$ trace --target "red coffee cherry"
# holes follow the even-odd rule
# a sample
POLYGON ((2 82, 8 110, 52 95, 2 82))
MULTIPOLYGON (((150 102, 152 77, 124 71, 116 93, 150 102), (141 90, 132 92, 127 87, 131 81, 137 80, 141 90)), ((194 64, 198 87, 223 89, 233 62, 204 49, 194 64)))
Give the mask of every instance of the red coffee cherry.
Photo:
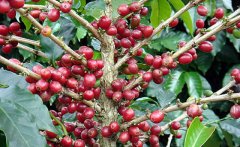
POLYGON ((142 16, 146 16, 148 13, 148 8, 147 7, 143 7, 140 12, 140 13, 142 16))
POLYGON ((144 58, 144 62, 148 65, 151 66, 153 64, 154 58, 151 54, 147 54, 144 58))
POLYGON ((153 27, 151 26, 145 26, 143 30, 141 30, 143 34, 144 37, 147 38, 151 36, 153 32, 153 27))
POLYGON ((152 112, 150 116, 150 120, 154 123, 160 123, 164 118, 164 113, 160 110, 156 110, 152 112))
POLYGON ((35 9, 36 10, 32 10, 31 9, 30 14, 33 18, 39 18, 39 16, 41 12, 41 10, 35 9))
POLYGON ((230 110, 230 114, 232 118, 237 119, 239 119, 240 117, 240 105, 236 104, 232 106, 230 110))
POLYGON ((98 132, 96 128, 92 128, 88 130, 88 136, 89 138, 93 138, 97 137, 98 133, 98 132))
POLYGON ((182 134, 180 132, 176 132, 178 133, 174 136, 179 139, 182 138, 182 134))
POLYGON ((132 44, 130 40, 126 38, 122 38, 124 39, 121 39, 120 43, 123 48, 131 48, 132 44))
POLYGON ((11 10, 9 9, 11 8, 8 0, 1 0, 0 3, 0 13, 5 14, 3 13, 7 13, 11 10))
POLYGON ((143 34, 142 33, 140 30, 137 29, 132 31, 132 36, 133 38, 138 40, 142 39, 143 34))
POLYGON ((59 82, 55 81, 51 81, 49 87, 51 91, 51 92, 56 93, 58 93, 62 91, 62 86, 59 82))
POLYGON ((61 143, 62 146, 65 147, 71 147, 72 145, 72 138, 68 136, 64 136, 66 137, 62 138, 61 143))
POLYGON ((141 4, 138 2, 134 2, 130 4, 129 9, 133 12, 138 12, 141 8, 141 4))
POLYGON ((231 72, 231 76, 234 77, 235 77, 240 74, 240 70, 236 68, 234 68, 231 72))
POLYGON ((118 7, 118 11, 117 9, 119 15, 124 16, 128 15, 130 12, 129 6, 126 4, 122 4, 118 7))
POLYGON ((2 47, 2 52, 6 54, 8 54, 12 52, 12 48, 13 48, 12 44, 7 44, 3 46, 2 47))
POLYGON ((47 137, 52 138, 56 138, 57 136, 58 135, 50 131, 45 131, 45 134, 46 132, 47 137))
POLYGON ((90 48, 86 46, 81 46, 77 52, 80 54, 84 55, 84 56, 87 60, 92 59, 93 55, 93 50, 90 48))
POLYGON ((121 132, 119 136, 119 141, 123 144, 127 143, 130 139, 130 133, 129 135, 128 131, 123 131, 125 132, 121 132))
POLYGON ((210 26, 211 26, 217 23, 218 19, 214 17, 215 18, 212 18, 209 22, 210 26))
POLYGON ((202 115, 202 111, 200 107, 196 104, 191 104, 187 109, 187 113, 189 117, 196 118, 194 117, 198 116, 202 115))
POLYGON ((47 26, 44 26, 42 30, 41 29, 41 34, 46 37, 49 37, 51 35, 52 31, 51 27, 47 26))
POLYGON ((147 121, 144 121, 138 124, 139 129, 140 129, 145 132, 148 132, 150 128, 150 126, 147 121))
MULTIPOLYGON (((10 18, 10 19, 14 19, 16 15, 16 10, 15 9, 11 9, 7 13, 8 18, 10 18)), ((5 9, 4 8, 3 9, 1 8, 1 4, 0 4, 0 11, 5 9)), ((2 13, 0 12, 0 13, 2 13)))
POLYGON ((106 33, 111 36, 115 36, 117 33, 117 28, 114 26, 110 26, 107 31, 106 33))
POLYGON ((214 16, 219 19, 223 18, 224 14, 224 9, 222 8, 217 8, 215 11, 214 16))
POLYGON ((129 108, 130 109, 126 109, 123 113, 123 115, 122 115, 124 120, 127 121, 129 121, 133 119, 135 115, 135 111, 134 113, 133 109, 129 108))
POLYGON ((192 62, 193 58, 191 54, 189 53, 184 53, 181 55, 180 56, 178 59, 178 62, 181 64, 188 64, 192 62))
POLYGON ((54 9, 50 9, 50 11, 48 13, 48 19, 52 22, 56 22, 60 17, 60 11, 58 9, 52 8, 54 9))
POLYGON ((18 9, 24 6, 25 1, 23 0, 9 0, 10 6, 13 8, 18 9))
POLYGON ((139 136, 140 134, 140 129, 136 126, 130 126, 128 129, 128 133, 132 136, 139 136))
POLYGON ((85 92, 84 90, 83 97, 85 100, 93 100, 94 98, 94 92, 91 90, 86 90, 85 92))
POLYGON ((83 140, 79 139, 77 139, 74 143, 74 147, 85 147, 85 142, 83 140))
POLYGON ((99 27, 105 30, 106 30, 110 27, 111 23, 111 19, 106 16, 102 16, 99 21, 98 24, 99 27))
POLYGON ((94 87, 94 86, 96 82, 96 77, 92 74, 86 74, 84 77, 83 84, 85 87, 89 87, 90 88, 94 87))
POLYGON ((101 130, 101 135, 104 137, 109 138, 112 134, 111 130, 109 126, 104 126, 101 130))
POLYGON ((175 18, 170 24, 169 22, 169 26, 172 28, 177 26, 179 22, 178 18, 175 18))
POLYGON ((157 125, 153 125, 150 130, 152 136, 153 135, 157 135, 158 136, 161 132, 161 127, 157 125))
POLYGON ((162 65, 162 60, 161 56, 155 56, 155 58, 154 58, 152 66, 156 69, 160 68, 162 65))
POLYGON ((173 130, 177 130, 181 128, 181 126, 180 122, 176 121, 174 121, 171 123, 171 127, 173 130))
POLYGON ((200 19, 198 19, 197 21, 196 19, 196 24, 197 28, 204 28, 204 20, 200 19))
POLYGON ((60 6, 60 10, 64 13, 69 13, 71 10, 71 4, 68 2, 63 2, 60 6))
POLYGON ((132 15, 131 19, 129 20, 131 20, 130 24, 132 28, 138 27, 140 25, 141 19, 140 15, 139 14, 136 14, 132 15))
POLYGON ((208 12, 208 10, 205 6, 201 5, 197 7, 197 13, 201 16, 206 16, 208 12))
POLYGON ((8 30, 9 28, 9 31, 13 33, 14 32, 18 31, 20 28, 20 24, 18 22, 14 22, 10 24, 8 30))
POLYGON ((114 121, 115 122, 111 122, 109 126, 111 131, 111 132, 115 133, 119 132, 120 128, 120 126, 118 122, 114 121))
POLYGON ((149 141, 151 145, 155 145, 159 143, 159 138, 155 135, 150 135, 149 140, 149 141))
POLYGON ((36 89, 39 91, 46 91, 48 89, 49 85, 50 84, 46 81, 42 79, 40 79, 36 84, 36 89))
POLYGON ((210 52, 213 50, 213 46, 212 43, 211 43, 207 41, 204 41, 200 43, 198 47, 198 49, 202 51, 203 52, 209 53, 210 52))
POLYGON ((9 32, 9 31, 8 27, 4 25, 0 25, 0 35, 7 36, 9 32))
POLYGON ((48 13, 46 12, 41 12, 39 15, 39 20, 43 22, 47 17, 48 13))

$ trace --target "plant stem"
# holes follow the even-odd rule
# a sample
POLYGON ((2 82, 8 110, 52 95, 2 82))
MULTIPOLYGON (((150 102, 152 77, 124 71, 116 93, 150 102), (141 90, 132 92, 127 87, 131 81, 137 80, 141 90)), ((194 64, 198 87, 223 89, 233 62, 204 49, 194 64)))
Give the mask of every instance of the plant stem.
POLYGON ((58 118, 56 118, 50 111, 49 113, 51 118, 58 123, 61 127, 65 136, 69 135, 68 134, 68 133, 65 127, 58 118))
POLYGON ((208 125, 216 123, 218 123, 225 120, 229 120, 233 119, 233 118, 229 116, 218 120, 217 120, 210 122, 204 124, 204 125, 208 125))
POLYGON ((38 9, 46 9, 48 8, 44 5, 38 5, 28 4, 24 4, 23 8, 27 8, 38 9))
POLYGON ((38 56, 40 56, 44 58, 48 58, 46 54, 38 50, 36 50, 22 44, 18 43, 17 47, 21 49, 25 50, 34 54, 38 56))
POLYGON ((7 39, 5 40, 12 41, 18 41, 18 42, 30 44, 38 47, 42 47, 40 45, 40 42, 38 41, 32 40, 25 38, 13 35, 9 36, 4 36, 0 35, 0 38, 7 39))
POLYGON ((172 140, 173 138, 173 134, 170 134, 168 138, 167 146, 165 147, 170 147, 171 145, 172 140))

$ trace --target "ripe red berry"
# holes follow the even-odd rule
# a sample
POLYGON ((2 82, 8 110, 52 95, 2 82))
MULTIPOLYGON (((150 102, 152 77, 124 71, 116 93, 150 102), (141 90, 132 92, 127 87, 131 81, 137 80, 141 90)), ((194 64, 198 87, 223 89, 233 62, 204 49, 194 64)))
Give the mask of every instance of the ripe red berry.
POLYGON ((150 127, 150 126, 147 121, 144 121, 138 124, 139 129, 140 129, 145 132, 149 131, 150 127))
POLYGON ((133 74, 137 74, 139 70, 138 65, 133 63, 132 64, 128 64, 128 68, 130 73, 133 74))
POLYGON ((71 4, 68 2, 63 2, 60 6, 60 10, 64 13, 69 13, 71 9, 71 4))
POLYGON ((164 113, 160 110, 156 110, 152 112, 150 116, 150 120, 154 123, 160 123, 164 118, 164 113))
POLYGON ((14 22, 10 24, 9 27, 9 31, 11 32, 15 32, 19 30, 20 28, 20 24, 18 22, 14 22))
POLYGON ((32 11, 31 9, 30 14, 33 18, 39 18, 39 16, 41 12, 41 10, 37 9, 33 10, 32 11))
POLYGON ((87 61, 87 67, 91 70, 96 70, 98 67, 97 61, 92 59, 91 59, 87 61))
POLYGON ((176 132, 178 133, 174 136, 179 139, 183 136, 182 135, 180 132, 176 132))
POLYGON ((36 94, 37 92, 37 90, 35 85, 37 84, 34 83, 30 83, 32 84, 28 85, 27 89, 33 94, 36 94))
POLYGON ((98 132, 96 128, 92 128, 88 130, 88 137, 91 138, 95 138, 98 134, 98 132))
POLYGON ((183 53, 183 54, 179 56, 178 60, 180 64, 188 64, 192 62, 193 58, 191 54, 189 53, 183 53))
POLYGON ((111 26, 107 29, 106 33, 111 36, 115 36, 117 33, 117 28, 115 26, 111 26))
POLYGON ((69 132, 69 133, 74 131, 75 127, 75 125, 71 123, 65 122, 64 125, 66 128, 67 132, 69 132))
POLYGON ((141 21, 141 18, 139 14, 134 14, 136 15, 132 15, 131 19, 130 17, 130 22, 131 28, 134 28, 139 26, 141 21))
POLYGON ((214 16, 219 19, 223 18, 224 14, 224 9, 222 8, 217 8, 215 11, 214 16))
POLYGON ((142 32, 139 30, 137 29, 132 31, 132 36, 133 38, 138 40, 142 39, 142 32))
POLYGON ((217 23, 218 19, 214 17, 215 18, 212 18, 209 22, 210 26, 211 26, 217 23))
POLYGON ((159 140, 157 136, 155 135, 150 135, 149 140, 149 141, 151 145, 155 145, 159 143, 159 140))
POLYGON ((51 81, 49 87, 52 93, 58 93, 62 91, 62 86, 59 82, 55 81, 51 81))
MULTIPOLYGON (((14 19, 16 15, 16 10, 15 9, 11 9, 7 13, 8 18, 10 18, 10 19, 14 19)), ((4 8, 2 9, 0 5, 0 11, 5 9, 4 8)), ((0 4, 1 5, 1 4, 0 4)), ((1 13, 1 12, 0 12, 1 13)))
POLYGON ((155 57, 153 61, 153 65, 152 63, 153 68, 157 69, 161 67, 162 65, 162 60, 161 56, 155 56, 155 57))
POLYGON ((151 135, 157 135, 158 136, 161 132, 161 127, 158 125, 153 125, 150 130, 151 131, 151 135))
POLYGON ((9 12, 11 7, 10 6, 9 1, 7 0, 1 0, 0 3, 0 13, 4 14, 5 13, 9 12))
POLYGON ((148 8, 147 7, 143 7, 140 12, 140 13, 142 16, 146 16, 148 13, 148 8))
POLYGON ((124 120, 127 121, 129 121, 133 119, 135 115, 135 111, 134 113, 133 109, 129 108, 130 109, 126 109, 123 113, 123 115, 122 115, 124 120))
POLYGON ((130 135, 129 135, 128 131, 123 131, 125 132, 121 132, 119 136, 119 141, 123 144, 127 143, 130 139, 130 135))
POLYGON ((47 91, 42 91, 44 92, 40 92, 39 96, 40 96, 43 102, 48 102, 50 99, 52 95, 51 92, 47 91))
POLYGON ((196 24, 197 28, 204 28, 204 20, 202 19, 198 19, 197 21, 196 19, 196 24))
POLYGON ((49 83, 42 79, 40 79, 36 84, 36 89, 39 91, 46 91, 48 89, 49 85, 49 83))
POLYGON ((129 6, 126 4, 122 4, 118 7, 118 11, 117 9, 119 15, 124 16, 128 15, 130 12, 129 6))
POLYGON ((234 77, 236 77, 239 73, 240 75, 240 70, 236 68, 234 68, 231 72, 231 76, 234 77))
POLYGON ((105 137, 109 138, 112 134, 111 130, 109 126, 104 126, 101 130, 101 134, 104 138, 105 137))
POLYGON ((94 92, 91 90, 86 90, 85 92, 84 90, 83 97, 85 100, 93 100, 94 98, 94 92))
POLYGON ((138 2, 132 2, 129 7, 129 9, 133 12, 138 12, 141 8, 141 4, 138 2))
POLYGON ((56 22, 60 17, 60 11, 58 9, 52 8, 54 9, 50 9, 50 11, 48 13, 48 19, 52 22, 56 22))
POLYGON ((115 122, 111 122, 109 126, 111 131, 111 132, 116 133, 120 130, 120 124, 119 126, 118 122, 114 121, 115 122))
POLYGON ((139 136, 140 134, 140 129, 136 126, 130 126, 128 129, 128 133, 132 136, 139 136))
POLYGON ((239 119, 240 117, 240 105, 236 104, 232 106, 230 110, 230 114, 232 118, 237 119, 239 119))
POLYGON ((84 56, 87 60, 92 59, 93 55, 93 50, 90 48, 86 46, 81 46, 77 52, 82 55, 84 55, 84 56))
POLYGON ((148 65, 151 66, 153 64, 154 58, 151 54, 147 54, 144 58, 144 62, 148 65))
POLYGON ((187 113, 189 117, 196 118, 194 117, 198 116, 202 115, 202 111, 200 107, 196 104, 191 104, 187 109, 187 113))
POLYGON ((175 19, 170 23, 169 24, 170 27, 172 28, 178 25, 179 21, 177 17, 176 19, 175 19))
POLYGON ((67 80, 66 86, 69 88, 70 88, 74 89, 78 87, 78 82, 75 78, 71 78, 67 80))
POLYGON ((13 8, 18 9, 24 6, 25 1, 23 0, 9 0, 10 6, 13 8))
POLYGON ((45 134, 46 132, 47 137, 52 138, 56 138, 57 136, 58 135, 50 131, 45 131, 45 134))
POLYGON ((208 10, 205 6, 201 5, 197 7, 197 13, 201 16, 206 16, 208 12, 208 10))
POLYGON ((144 37, 147 38, 151 36, 153 32, 153 27, 151 26, 145 26, 143 30, 141 30, 143 34, 144 37))
POLYGON ((111 23, 111 19, 110 18, 106 16, 102 16, 99 21, 98 24, 99 27, 105 30, 106 30, 110 27, 111 23))
POLYGON ((12 53, 11 52, 13 47, 12 44, 7 44, 2 47, 2 52, 6 54, 12 53))
POLYGON ((83 84, 85 87, 89 87, 90 88, 94 87, 94 86, 96 82, 96 77, 92 74, 86 74, 84 77, 83 84))
POLYGON ((73 102, 69 104, 68 108, 68 112, 72 114, 73 113, 77 111, 77 104, 73 102))
POLYGON ((66 137, 62 138, 61 143, 62 146, 65 147, 71 147, 72 145, 72 138, 68 136, 64 136, 66 137))
POLYGON ((47 12, 41 12, 39 15, 39 20, 43 22, 47 17, 48 13, 47 15, 47 12))
POLYGON ((173 130, 177 130, 180 129, 181 125, 180 122, 176 121, 174 121, 171 123, 171 127, 173 130))
POLYGON ((74 147, 85 147, 85 142, 81 139, 77 139, 74 143, 74 147))
POLYGON ((204 41, 200 43, 198 49, 202 51, 203 52, 209 53, 210 52, 213 50, 213 46, 212 43, 211 43, 207 41, 204 41))
POLYGON ((123 97, 127 100, 133 100, 135 97, 135 93, 131 90, 124 90, 123 93, 123 97))
POLYGON ((120 102, 121 101, 123 97, 122 92, 118 91, 117 91, 113 93, 112 98, 115 102, 120 102))
POLYGON ((130 40, 126 38, 122 38, 124 39, 121 39, 120 43, 123 48, 131 48, 132 44, 130 40))
POLYGON ((7 26, 5 25, 0 25, 0 35, 7 36, 9 32, 9 30, 7 26))
POLYGON ((88 119, 92 119, 94 117, 95 113, 95 111, 91 108, 86 108, 83 113, 84 117, 88 119))

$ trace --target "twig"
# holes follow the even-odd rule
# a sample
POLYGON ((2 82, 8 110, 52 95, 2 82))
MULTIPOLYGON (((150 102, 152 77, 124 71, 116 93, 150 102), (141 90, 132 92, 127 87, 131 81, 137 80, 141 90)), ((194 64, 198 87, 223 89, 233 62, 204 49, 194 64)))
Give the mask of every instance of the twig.
POLYGON ((48 8, 44 5, 38 5, 28 4, 24 4, 23 8, 27 8, 38 9, 46 9, 48 8))
POLYGON ((172 140, 173 138, 173 134, 170 134, 168 138, 167 146, 165 147, 170 147, 171 145, 172 140))
POLYGON ((4 36, 0 35, 0 38, 7 39, 5 40, 12 41, 18 41, 18 42, 30 44, 35 46, 40 47, 40 42, 38 41, 32 40, 25 38, 13 35, 9 36, 4 36))
POLYGON ((46 54, 42 52, 31 48, 22 44, 18 43, 17 47, 21 49, 25 50, 34 54, 38 56, 40 56, 44 58, 48 58, 46 54))
MULTIPOLYGON (((54 35, 52 34, 48 37, 52 40, 63 49, 68 53, 74 57, 75 58, 79 60, 82 60, 80 61, 84 64, 86 64, 86 60, 83 55, 80 55, 73 50, 67 45, 64 43, 65 42, 54 35)), ((20 9, 16 9, 16 11, 17 11, 23 16, 27 19, 36 27, 40 30, 44 29, 43 28, 43 26, 34 18, 23 9, 21 7, 20 9)))
MULTIPOLYGON (((105 42, 97 30, 85 19, 80 16, 73 10, 71 10, 68 14, 74 18, 79 22, 93 34, 95 38, 96 38, 103 43, 105 43, 105 42)), ((57 2, 59 1, 53 0, 48 0, 48 2, 49 2, 55 6, 58 7, 60 7, 61 3, 57 2)))
MULTIPOLYGON (((2 63, 3 64, 11 67, 18 71, 23 73, 27 75, 32 77, 33 78, 38 80, 41 79, 41 76, 26 68, 22 66, 16 64, 3 57, 0 54, 0 63, 2 63)), ((80 100, 87 105, 91 107, 95 108, 96 111, 101 112, 101 108, 100 106, 95 104, 91 101, 83 100, 82 97, 78 94, 66 89, 67 88, 63 88, 62 93, 66 95, 71 96, 73 99, 80 100)))
POLYGON ((51 118, 58 123, 61 127, 65 136, 69 135, 68 134, 68 133, 65 127, 58 118, 56 118, 50 111, 49 113, 51 118))

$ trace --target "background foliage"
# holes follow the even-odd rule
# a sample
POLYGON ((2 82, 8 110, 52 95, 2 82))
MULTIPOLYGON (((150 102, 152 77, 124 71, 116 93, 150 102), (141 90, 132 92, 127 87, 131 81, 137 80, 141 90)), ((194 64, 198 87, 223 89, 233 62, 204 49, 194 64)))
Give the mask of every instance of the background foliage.
MULTIPOLYGON (((240 67, 240 41, 225 32, 217 33, 217 41, 214 42, 214 51, 210 54, 198 53, 199 57, 196 61, 186 66, 180 66, 171 73, 165 80, 164 84, 158 85, 151 83, 148 89, 145 90, 139 99, 138 99, 130 106, 136 110, 137 115, 142 115, 146 109, 154 110, 158 108, 163 108, 176 101, 177 98, 184 102, 190 96, 197 98, 203 96, 204 90, 210 89, 215 91, 223 86, 230 80, 229 71, 234 67, 240 67)), ((38 130, 50 130, 57 133, 58 128, 54 129, 46 107, 55 108, 54 103, 52 106, 43 104, 38 96, 32 95, 26 90, 26 83, 23 77, 17 75, 1 69, 0 72, 0 116, 1 120, 0 127, 0 146, 14 146, 15 143, 19 146, 27 146, 31 147, 36 145, 45 146, 45 139, 38 132, 38 130), (6 138, 8 143, 6 144, 6 138)), ((204 129, 210 132, 210 139, 203 146, 240 146, 240 120, 224 119, 228 114, 232 102, 221 102, 209 105, 209 110, 203 111, 204 119, 203 124, 210 128, 205 128, 199 125, 199 129, 204 129)), ((176 28, 166 30, 154 37, 152 41, 146 46, 144 46, 144 53, 159 54, 168 51, 176 51, 178 42, 183 39, 186 41, 190 40, 193 35, 196 28, 194 21, 198 18, 195 7, 181 16, 180 25, 176 28)), ((87 45, 95 48, 95 59, 100 58, 99 50, 100 46, 99 42, 90 35, 81 25, 66 14, 63 14, 60 20, 53 23, 47 20, 43 23, 52 27, 54 33, 60 37, 64 37, 64 41, 74 49, 78 49, 80 45, 87 45)), ((56 44, 47 38, 35 34, 33 29, 30 29, 31 25, 29 21, 18 15, 17 20, 21 22, 23 29, 25 26, 26 30, 23 37, 40 40, 42 48, 42 51, 46 53, 49 59, 44 59, 24 51, 16 49, 11 55, 3 55, 9 58, 10 57, 20 58, 27 64, 23 65, 30 68, 34 65, 39 63, 43 65, 51 65, 55 66, 55 61, 63 54, 63 50, 59 48, 56 44)), ((146 5, 150 10, 149 15, 141 21, 144 24, 150 24, 155 27, 162 21, 171 16, 173 12, 178 10, 188 2, 188 0, 149 0, 146 5)), ((103 12, 104 6, 103 0, 88 1, 84 0, 74 0, 73 8, 86 19, 91 22, 91 21, 100 17, 103 12)), ((227 13, 231 13, 237 6, 238 2, 229 0, 206 0, 205 4, 210 11, 208 21, 213 14, 214 10, 218 7, 224 7, 227 13)), ((131 3, 133 0, 112 0, 114 8, 113 16, 117 16, 116 8, 123 3, 131 3)), ((183 146, 184 140, 188 140, 191 144, 195 140, 188 139, 188 134, 185 139, 176 139, 171 144, 175 146, 183 146)), ((177 111, 168 114, 163 125, 181 114, 177 111)), ((9 25, 10 21, 4 16, 0 16, 0 23, 9 25)), ((166 130, 166 135, 161 138, 160 142, 165 146, 169 132, 166 130)), ((182 128, 181 133, 186 134, 186 128, 182 128)), ((45 0, 41 0, 41 4, 46 4, 45 0)), ((71 121, 71 116, 64 118, 71 121)), ((52 97, 51 104, 55 101, 52 97)), ((192 134, 196 133, 194 128, 192 134)), ((188 142, 184 142, 187 147, 188 142)), ((32 45, 32 48, 38 49, 32 45)), ((185 122, 181 125, 185 126, 185 122)), ((28 0, 27 3, 32 3, 28 0)), ((144 59, 140 57, 139 60, 144 59)), ((147 68, 143 66, 140 68, 147 68)))

